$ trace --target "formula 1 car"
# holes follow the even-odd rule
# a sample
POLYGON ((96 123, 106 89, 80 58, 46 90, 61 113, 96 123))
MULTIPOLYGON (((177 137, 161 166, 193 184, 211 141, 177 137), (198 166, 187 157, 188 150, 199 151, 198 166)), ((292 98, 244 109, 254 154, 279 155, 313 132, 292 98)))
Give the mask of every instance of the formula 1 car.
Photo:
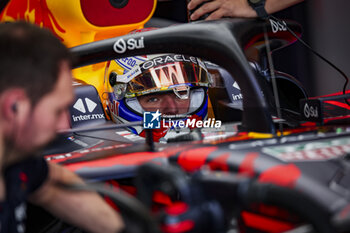
MULTIPOLYGON (((78 58, 75 74, 76 100, 70 109, 72 129, 63 132, 45 151, 43 156, 49 161, 61 164, 88 180, 89 186, 65 187, 72 189, 93 189, 99 191, 113 207, 117 207, 126 220, 128 232, 350 232, 349 199, 349 175, 350 171, 348 157, 350 138, 348 127, 349 109, 347 102, 348 94, 344 93, 308 99, 307 93, 298 81, 288 75, 272 70, 268 59, 270 50, 275 51, 297 40, 290 31, 298 36, 302 33, 300 26, 294 22, 271 18, 267 21, 235 19, 209 22, 199 22, 117 37, 74 47, 72 51, 78 58), (112 123, 105 109, 116 110, 118 106, 106 106, 102 88, 104 79, 97 79, 95 74, 102 62, 128 57, 157 53, 179 53, 200 57, 210 62, 206 64, 212 75, 225 84, 208 88, 213 115, 224 124, 219 129, 183 130, 174 132, 165 142, 153 142, 152 129, 146 130, 144 138, 132 133, 127 128, 144 126, 142 122, 119 124, 112 123), (129 197, 126 193, 132 194, 136 198, 129 197)), ((28 224, 28 232, 80 232, 74 226, 70 226, 50 216, 41 210, 31 206, 28 224)), ((29 1, 23 17, 34 17, 38 24, 43 20, 61 36, 77 24, 65 19, 63 30, 53 16, 67 8, 50 8, 54 1, 43 1, 46 8, 52 10, 47 14, 41 14, 35 6, 36 1, 29 1)), ((89 22, 83 20, 85 29, 91 29, 91 23, 102 24, 98 17, 86 7, 84 13, 92 17, 89 22)), ((66 43, 72 47, 81 44, 81 37, 74 33, 66 43)), ((112 35, 102 30, 94 36, 104 40, 112 35)), ((139 21, 144 23, 151 14, 147 11, 139 21)), ((150 11, 154 11, 154 1, 147 1, 150 11)), ((7 14, 20 15, 8 9, 7 14)), ((120 4, 128 1, 109 1, 120 4)), ((88 5, 94 1, 80 1, 88 5)), ((72 5, 78 1, 69 1, 72 5)))
MULTIPOLYGON (((146 130, 145 138, 131 133, 126 127, 143 126, 142 122, 115 124, 108 121, 99 95, 95 87, 80 81, 76 86, 76 101, 71 109, 72 129, 64 132, 44 153, 48 161, 61 164, 85 178, 91 186, 87 187, 66 187, 78 189, 94 188, 104 194, 111 205, 117 205, 125 219, 130 232, 346 232, 350 231, 349 198, 349 168, 348 156, 350 140, 347 123, 348 115, 347 94, 343 94, 308 99, 305 91, 296 80, 282 73, 268 74, 265 64, 266 48, 276 50, 297 40, 288 30, 300 36, 301 28, 296 22, 271 19, 267 20, 228 19, 217 21, 185 24, 108 39, 74 47, 71 51, 79 58, 75 68, 124 57, 161 53, 175 53, 188 54, 206 59, 211 62, 213 72, 232 79, 229 88, 237 81, 243 98, 237 103, 231 90, 226 86, 214 88, 209 94, 215 117, 224 123, 221 128, 210 131, 191 130, 185 134, 176 133, 165 143, 153 142, 152 129, 146 130), (121 53, 115 46, 143 40, 141 46, 126 46, 121 53), (118 194, 122 190, 135 196, 138 200, 118 194), (275 80, 281 89, 274 93, 272 84, 275 80), (105 186, 112 187, 117 193, 104 190, 105 186), (281 98, 278 105, 275 97, 279 94, 281 98), (94 184, 105 183, 103 187, 94 184)), ((55 220, 44 228, 42 219, 40 229, 44 232, 63 227, 65 232, 77 231, 55 220)))

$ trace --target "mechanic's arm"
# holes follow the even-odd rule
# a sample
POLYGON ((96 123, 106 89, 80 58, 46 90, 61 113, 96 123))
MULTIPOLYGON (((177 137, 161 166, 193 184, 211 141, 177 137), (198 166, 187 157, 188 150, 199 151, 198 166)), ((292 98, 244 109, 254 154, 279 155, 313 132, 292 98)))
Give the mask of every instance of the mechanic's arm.
POLYGON ((65 190, 54 184, 58 181, 66 184, 83 183, 83 181, 74 173, 56 164, 48 162, 49 172, 48 178, 39 190, 30 196, 29 201, 44 208, 56 216, 67 222, 79 227, 90 232, 109 233, 114 233, 119 232, 125 227, 119 214, 111 208, 98 194, 90 192, 74 191, 65 190))
MULTIPOLYGON (((205 20, 212 20, 221 18, 226 17, 238 17, 251 18, 257 16, 256 12, 250 7, 247 0, 213 0, 208 2, 208 0, 191 0, 188 5, 188 9, 191 10, 195 9, 197 6, 206 1, 207 3, 202 6, 198 9, 190 16, 191 20, 195 20, 199 18, 204 14, 212 12, 205 20)), ((303 1, 304 0, 266 0, 265 4, 265 8, 267 13, 271 14, 286 8, 303 1)))

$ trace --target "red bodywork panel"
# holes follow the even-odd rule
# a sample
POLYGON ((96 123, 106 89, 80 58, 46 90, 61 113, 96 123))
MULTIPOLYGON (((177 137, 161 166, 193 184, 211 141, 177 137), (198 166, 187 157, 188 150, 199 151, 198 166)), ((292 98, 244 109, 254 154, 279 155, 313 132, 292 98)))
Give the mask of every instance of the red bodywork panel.
POLYGON ((109 0, 98 0, 100 1, 92 0, 81 0, 80 2, 82 11, 87 21, 96 26, 102 27, 133 24, 143 21, 147 18, 154 7, 154 0, 147 0, 137 1, 130 1, 124 8, 120 9, 112 7, 109 0), (134 17, 130 17, 131 14, 134 17))

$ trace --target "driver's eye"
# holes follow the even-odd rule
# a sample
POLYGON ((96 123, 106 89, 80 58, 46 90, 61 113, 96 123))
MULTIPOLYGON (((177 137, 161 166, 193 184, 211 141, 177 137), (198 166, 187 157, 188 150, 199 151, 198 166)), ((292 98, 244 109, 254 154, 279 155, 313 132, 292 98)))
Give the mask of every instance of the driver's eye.
POLYGON ((158 101, 160 100, 156 97, 151 97, 147 99, 148 104, 149 103, 153 103, 158 101))

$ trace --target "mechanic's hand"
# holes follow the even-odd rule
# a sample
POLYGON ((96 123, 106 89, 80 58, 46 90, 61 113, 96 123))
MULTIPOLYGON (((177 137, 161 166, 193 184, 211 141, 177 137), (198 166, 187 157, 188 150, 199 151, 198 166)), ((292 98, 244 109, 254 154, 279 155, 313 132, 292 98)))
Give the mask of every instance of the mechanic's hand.
POLYGON ((250 7, 247 0, 214 0, 210 1, 206 0, 191 0, 188 5, 188 10, 193 10, 202 3, 206 2, 189 16, 192 21, 199 19, 203 15, 210 13, 210 15, 204 20, 212 20, 221 18, 226 17, 240 17, 251 18, 257 16, 256 12, 250 7))

